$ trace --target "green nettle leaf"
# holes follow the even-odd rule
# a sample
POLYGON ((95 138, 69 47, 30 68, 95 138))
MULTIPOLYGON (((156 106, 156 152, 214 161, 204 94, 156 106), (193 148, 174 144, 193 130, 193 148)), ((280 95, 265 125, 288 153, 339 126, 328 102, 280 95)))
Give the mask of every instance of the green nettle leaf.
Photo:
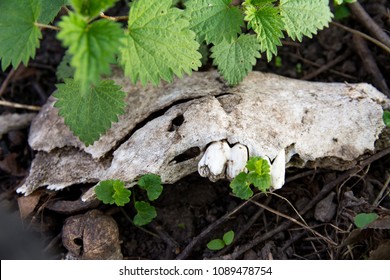
POLYGON ((52 22, 59 12, 62 6, 67 5, 68 0, 40 0, 42 4, 41 5, 41 10, 40 15, 38 19, 39 22, 45 24, 52 22))
POLYGON ((253 29, 257 34, 257 38, 260 43, 260 48, 261 52, 266 52, 267 59, 269 62, 272 58, 272 55, 277 55, 277 46, 282 46, 280 39, 284 37, 283 33, 282 31, 284 27, 282 19, 279 13, 279 9, 273 6, 272 4, 266 3, 266 4, 256 7, 252 5, 245 5, 245 20, 248 21, 248 27, 253 29))
POLYGON ((223 249, 225 246, 225 244, 223 240, 219 239, 215 239, 208 242, 207 247, 209 249, 214 251, 223 249))
POLYGON ((39 40, 42 36, 40 29, 35 24, 40 14, 41 4, 40 0, 25 0, 11 1, 0 0, 0 57, 3 71, 11 64, 14 68, 18 67, 20 63, 27 65, 30 58, 35 58, 36 50, 39 46, 39 40))
POLYGON ((105 19, 95 21, 90 23, 82 16, 71 12, 68 16, 64 16, 59 24, 61 30, 58 34, 58 38, 62 40, 64 45, 69 47, 69 52, 72 56, 71 65, 76 69, 75 74, 75 79, 81 82, 81 92, 85 93, 90 85, 99 81, 101 74, 109 74, 111 70, 110 63, 115 63, 115 56, 119 49, 120 43, 123 36, 123 32, 119 24, 105 19))
POLYGON ((142 226, 147 224, 151 222, 157 215, 157 213, 154 207, 152 206, 147 202, 141 201, 137 201, 134 205, 137 212, 133 220, 134 224, 138 226, 142 226))
POLYGON ((357 215, 356 215, 354 219, 354 224, 359 228, 363 228, 365 227, 376 220, 377 220, 378 216, 376 213, 361 213, 357 215))
POLYGON ((75 71, 75 70, 70 64, 70 63, 72 56, 68 53, 66 53, 62 59, 60 63, 57 68, 56 73, 57 79, 63 81, 68 78, 73 78, 75 71))
POLYGON ((156 85, 160 83, 160 79, 171 82, 174 74, 181 78, 184 72, 190 74, 193 70, 197 70, 201 65, 201 55, 198 51, 199 45, 195 39, 195 33, 189 29, 189 21, 183 17, 183 11, 176 8, 171 8, 172 0, 151 0, 149 1, 137 0, 132 3, 130 11, 126 37, 123 41, 126 46, 121 48, 120 62, 124 67, 126 74, 135 84, 138 79, 144 84, 151 82, 156 85))
POLYGON ((256 62, 256 58, 260 58, 260 46, 254 35, 242 34, 236 39, 229 43, 225 40, 211 48, 212 53, 211 57, 214 58, 213 63, 218 66, 218 69, 230 85, 235 85, 241 82, 251 69, 256 62))
POLYGON ((130 201, 130 199, 131 191, 125 188, 125 184, 123 181, 117 180, 104 180, 106 181, 102 181, 96 186, 95 191, 97 198, 106 204, 114 204, 114 203, 118 206, 123 206, 130 201))
POLYGON ((186 2, 186 14, 190 20, 190 27, 198 36, 200 41, 206 40, 206 42, 216 44, 225 40, 229 42, 237 37, 237 34, 241 34, 241 26, 244 26, 244 23, 242 14, 238 8, 230 6, 231 0, 191 0, 186 2))
POLYGON ((390 111, 384 111, 383 114, 383 120, 386 126, 390 127, 390 111))
POLYGON ((102 80, 88 90, 84 95, 80 94, 80 83, 71 79, 66 79, 64 84, 57 84, 57 90, 54 95, 59 100, 55 103, 55 107, 59 108, 59 115, 63 116, 65 122, 74 134, 78 136, 87 146, 91 144, 96 140, 111 126, 111 122, 118 122, 118 115, 123 114, 126 104, 124 101, 126 94, 121 91, 119 86, 115 85, 113 81, 109 80, 102 80))
POLYGON ((250 185, 247 181, 247 175, 245 172, 241 172, 234 178, 230 184, 230 187, 235 195, 240 198, 245 200, 250 198, 253 194, 253 192, 250 187, 250 185))
POLYGON ((117 0, 98 0, 100 1, 92 0, 71 0, 71 3, 77 12, 77 13, 81 14, 85 16, 93 17, 99 15, 100 12, 105 10, 109 8, 114 5, 117 0))
POLYGON ((223 240, 225 244, 225 245, 229 245, 233 242, 234 238, 234 234, 235 235, 233 230, 231 230, 227 232, 223 235, 223 240))
POLYGON ((146 174, 141 177, 137 182, 139 186, 143 189, 147 191, 147 195, 149 200, 152 201, 157 199, 160 195, 162 193, 163 187, 161 184, 161 180, 160 176, 153 174, 146 174))
POLYGON ((327 27, 333 16, 330 10, 328 0, 313 0, 309 1, 305 0, 280 0, 280 9, 285 28, 288 34, 293 40, 297 39, 301 42, 303 34, 304 35, 312 39, 312 34, 316 34, 317 30, 321 30, 325 27, 327 27))

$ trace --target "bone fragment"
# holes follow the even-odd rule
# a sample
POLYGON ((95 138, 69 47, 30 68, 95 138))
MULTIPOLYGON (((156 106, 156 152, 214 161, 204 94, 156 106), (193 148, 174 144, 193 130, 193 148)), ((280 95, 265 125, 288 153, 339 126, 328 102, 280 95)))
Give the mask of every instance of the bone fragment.
MULTIPOLYGON (((285 150, 285 167, 329 168, 335 170, 343 170, 353 167, 360 160, 376 151, 378 140, 382 141, 381 149, 389 147, 389 141, 383 138, 387 131, 382 118, 383 110, 390 107, 389 99, 369 84, 324 83, 301 81, 253 71, 237 87, 228 87, 221 80, 216 71, 194 73, 189 77, 156 87, 144 87, 133 85, 117 71, 113 78, 128 95, 126 112, 99 141, 86 148, 69 130, 53 105, 54 99, 50 100, 34 120, 30 130, 29 144, 37 153, 24 184, 18 191, 27 194, 42 186, 58 189, 78 184, 97 184, 100 180, 117 179, 132 182, 142 175, 148 173, 160 174, 163 183, 172 183, 196 171, 199 163, 212 143, 222 141, 233 145, 238 143, 247 147, 249 156, 268 157, 278 169, 274 168, 274 189, 282 185, 281 167, 283 161, 279 154, 281 150, 285 150)), ((228 154, 224 147, 218 157, 218 170, 214 168, 211 158, 201 164, 212 170, 212 180, 225 176, 232 177, 228 154)))

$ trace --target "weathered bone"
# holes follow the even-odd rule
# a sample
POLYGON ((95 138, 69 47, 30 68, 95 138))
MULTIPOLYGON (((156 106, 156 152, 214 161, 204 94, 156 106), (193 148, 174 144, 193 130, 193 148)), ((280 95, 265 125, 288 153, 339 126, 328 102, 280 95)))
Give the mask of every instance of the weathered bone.
MULTIPOLYGON (((99 141, 87 148, 69 131, 53 106, 53 98, 46 104, 31 126, 29 143, 37 153, 30 170, 30 174, 18 192, 29 194, 42 185, 56 190, 80 183, 96 183, 101 180, 114 178, 130 182, 147 172, 161 175, 162 183, 172 183, 189 174, 197 171, 198 163, 211 143, 224 140, 232 146, 238 143, 247 147, 250 156, 266 156, 278 166, 282 166, 283 158, 275 159, 280 151, 286 150, 285 166, 313 166, 343 170, 354 166, 357 160, 376 148, 374 144, 385 127, 382 118, 383 108, 389 108, 390 102, 384 95, 368 84, 354 84, 306 82, 253 71, 239 86, 230 88, 223 83, 215 71, 195 73, 191 76, 157 88, 133 86, 120 74, 115 74, 114 78, 127 94, 128 107, 126 112, 99 141)), ((275 185, 280 186, 284 179, 274 175, 275 185)))

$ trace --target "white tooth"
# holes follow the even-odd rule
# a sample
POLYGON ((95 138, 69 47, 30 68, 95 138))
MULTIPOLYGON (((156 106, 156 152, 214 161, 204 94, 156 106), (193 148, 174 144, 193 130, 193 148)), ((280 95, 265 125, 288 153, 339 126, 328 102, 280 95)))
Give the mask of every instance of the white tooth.
POLYGON ((225 177, 225 172, 227 160, 230 158, 230 148, 226 141, 217 141, 219 142, 214 142, 206 149, 205 153, 201 159, 198 164, 198 170, 199 174, 203 177, 207 177, 214 182, 220 179, 225 177))
POLYGON ((248 152, 247 147, 243 145, 238 143, 238 144, 234 145, 231 149, 230 157, 227 162, 226 175, 227 179, 232 180, 241 172, 245 170, 245 167, 248 160, 248 152))
POLYGON ((286 159, 285 150, 283 149, 278 152, 278 153, 271 166, 271 175, 272 185, 274 189, 279 189, 284 185, 285 181, 285 169, 286 159))

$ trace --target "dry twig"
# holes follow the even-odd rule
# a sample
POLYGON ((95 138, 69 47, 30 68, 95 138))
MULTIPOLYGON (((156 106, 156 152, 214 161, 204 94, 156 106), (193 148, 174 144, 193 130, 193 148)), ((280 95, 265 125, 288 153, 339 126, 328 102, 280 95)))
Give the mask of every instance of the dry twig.
POLYGON ((0 106, 10 107, 20 109, 25 109, 33 111, 38 111, 42 108, 40 106, 30 105, 21 104, 17 103, 10 102, 8 101, 0 100, 0 106))
POLYGON ((346 59, 351 53, 348 49, 345 53, 337 57, 331 61, 324 65, 318 68, 317 70, 306 75, 301 78, 303 80, 310 80, 314 78, 320 74, 328 70, 346 59))
POLYGON ((385 79, 382 74, 376 62, 365 41, 358 36, 354 35, 353 36, 353 40, 355 48, 361 59, 365 67, 365 68, 370 74, 373 80, 374 85, 381 91, 385 94, 390 97, 390 91, 387 84, 385 79))
POLYGON ((376 23, 364 9, 357 0, 356 2, 348 4, 348 5, 352 12, 356 17, 362 25, 363 25, 368 29, 371 34, 390 48, 390 38, 376 23))
POLYGON ((184 249, 176 258, 176 259, 180 260, 185 259, 189 256, 195 246, 207 236, 209 235, 209 233, 223 223, 245 206, 251 201, 259 197, 263 193, 258 193, 248 200, 243 202, 238 206, 230 212, 226 214, 219 219, 213 223, 211 224, 190 242, 184 249))

